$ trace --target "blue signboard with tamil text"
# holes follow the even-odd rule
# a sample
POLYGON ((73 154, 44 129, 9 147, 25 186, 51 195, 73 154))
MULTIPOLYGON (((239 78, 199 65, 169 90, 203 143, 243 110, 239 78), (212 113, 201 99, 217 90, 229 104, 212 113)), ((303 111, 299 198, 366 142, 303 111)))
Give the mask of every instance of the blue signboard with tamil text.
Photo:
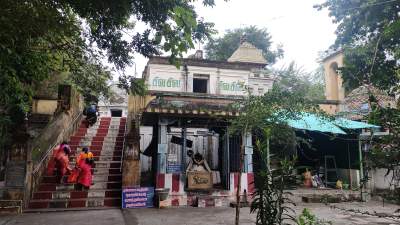
POLYGON ((154 191, 154 187, 139 187, 135 188, 124 188, 122 192, 122 208, 146 208, 153 207, 154 191))

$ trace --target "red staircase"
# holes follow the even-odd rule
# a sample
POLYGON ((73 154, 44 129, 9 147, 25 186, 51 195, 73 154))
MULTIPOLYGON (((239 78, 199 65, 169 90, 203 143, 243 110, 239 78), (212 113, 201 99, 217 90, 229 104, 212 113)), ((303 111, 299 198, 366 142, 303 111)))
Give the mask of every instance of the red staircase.
POLYGON ((101 117, 97 123, 88 129, 83 123, 74 135, 70 137, 70 144, 72 151, 70 162, 72 168, 75 163, 75 159, 83 147, 88 147, 94 155, 95 163, 93 170, 93 184, 88 191, 80 191, 76 190, 76 185, 72 184, 56 184, 56 176, 43 176, 42 180, 37 191, 34 193, 29 205, 29 210, 33 211, 38 210, 76 209, 78 208, 119 207, 121 204, 121 183, 122 179, 121 170, 122 152, 125 130, 126 118, 108 117, 101 117))

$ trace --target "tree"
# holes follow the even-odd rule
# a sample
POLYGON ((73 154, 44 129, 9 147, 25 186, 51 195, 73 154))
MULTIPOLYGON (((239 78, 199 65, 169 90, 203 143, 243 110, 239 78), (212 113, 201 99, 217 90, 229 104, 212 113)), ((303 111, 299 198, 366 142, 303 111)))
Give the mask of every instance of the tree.
MULTIPOLYGON (((159 54, 163 51, 171 54, 171 62, 177 62, 176 58, 181 57, 184 52, 193 47, 195 41, 203 41, 213 32, 211 24, 198 17, 192 5, 193 1, 177 0, 156 0, 150 1, 144 0, 136 1, 132 0, 102 1, 42 0, 22 1, 0 0, 0 30, 8 32, 0 32, 0 118, 1 140, 12 141, 6 136, 10 130, 18 130, 11 127, 23 124, 25 115, 29 110, 32 97, 35 93, 34 84, 39 84, 54 74, 69 73, 66 83, 70 82, 87 95, 107 94, 107 80, 110 76, 109 70, 103 66, 100 59, 106 56, 109 62, 113 63, 118 70, 122 70, 133 62, 132 53, 136 52, 146 56, 159 54), (134 21, 140 21, 149 25, 145 31, 134 33, 134 21)), ((203 4, 207 6, 214 6, 214 0, 204 0, 203 4)), ((4 148, 5 143, 0 144, 0 148, 4 148)))
MULTIPOLYGON (((290 158, 291 155, 287 154, 284 156, 273 155, 278 161, 278 167, 274 169, 270 168, 270 145, 269 138, 271 135, 270 129, 264 129, 261 141, 260 139, 256 141, 256 148, 259 153, 260 157, 257 164, 262 164, 261 166, 267 169, 258 170, 254 181, 256 189, 255 193, 253 195, 254 199, 251 205, 251 213, 257 213, 256 224, 259 225, 281 224, 286 221, 295 221, 293 208, 294 204, 289 197, 292 194, 286 190, 290 184, 295 182, 296 177, 293 173, 295 162, 295 158, 290 158)), ((283 130, 293 130, 286 126, 283 130)))
MULTIPOLYGON (((342 48, 344 52, 344 67, 340 68, 344 81, 348 88, 352 89, 364 83, 372 84, 390 93, 394 94, 398 93, 400 73, 399 61, 400 55, 400 26, 399 13, 400 1, 384 1, 376 0, 364 1, 326 0, 325 3, 315 6, 319 9, 327 8, 330 12, 330 16, 334 18, 333 22, 338 23, 338 27, 336 31, 337 37, 334 48, 342 48)), ((370 90, 369 103, 373 111, 369 115, 370 122, 389 129, 390 134, 381 138, 372 138, 370 143, 371 145, 371 151, 367 153, 367 160, 364 160, 367 169, 378 168, 388 168, 388 174, 393 173, 392 187, 399 191, 400 177, 400 173, 398 161, 400 154, 399 131, 400 133, 400 113, 398 109, 386 108, 380 106, 370 90)), ((367 181, 368 177, 364 175, 363 181, 367 181)))
MULTIPOLYGON (((387 108, 381 107, 373 96, 371 96, 372 111, 368 117, 370 123, 376 124, 389 129, 390 134, 379 137, 371 138, 369 144, 372 148, 367 153, 363 163, 367 171, 374 169, 386 168, 387 170, 386 176, 390 175, 389 179, 390 188, 394 193, 393 198, 400 204, 400 132, 400 110, 396 108, 387 108)), ((369 179, 367 177, 363 179, 369 179)))
MULTIPOLYGON (((234 107, 241 111, 240 115, 235 118, 231 121, 230 133, 245 135, 249 133, 256 133, 262 131, 267 131, 265 136, 263 138, 270 139, 273 132, 281 132, 285 124, 286 119, 297 117, 299 112, 313 111, 317 111, 318 106, 304 96, 304 92, 300 89, 292 88, 285 88, 276 84, 263 96, 249 96, 242 101, 235 104, 234 107)), ((237 187, 236 198, 237 203, 236 208, 235 224, 239 224, 240 206, 241 175, 244 162, 244 158, 245 142, 241 143, 239 156, 240 160, 239 169, 239 175, 237 187)), ((282 219, 283 213, 278 213, 274 221, 283 221, 282 219)), ((256 178, 264 175, 256 173, 256 178)), ((282 196, 281 193, 276 192, 278 196, 282 196)), ((252 210, 257 212, 257 208, 252 210)), ((256 188, 264 188, 261 186, 256 188)), ((290 137, 288 135, 284 137, 290 137)), ((270 169, 268 169, 267 174, 270 169)))
POLYGON ((256 47, 262 50, 264 58, 271 64, 275 63, 277 59, 283 56, 283 50, 280 45, 275 51, 271 50, 271 37, 269 33, 265 27, 261 29, 254 26, 250 26, 243 28, 239 28, 231 30, 227 30, 225 35, 221 37, 217 38, 213 38, 209 40, 205 47, 206 57, 212 60, 219 60, 224 61, 228 59, 239 46, 241 38, 245 37, 248 42, 252 44, 256 47))
POLYGON ((295 92, 304 93, 304 98, 311 100, 321 100, 325 99, 324 90, 324 76, 323 71, 319 68, 314 72, 306 72, 296 65, 295 62, 291 62, 288 66, 273 70, 272 74, 276 75, 277 79, 275 85, 281 88, 287 89, 291 90, 295 92))
POLYGON ((400 74, 398 60, 400 56, 400 23, 398 11, 400 5, 400 1, 389 1, 373 0, 367 1, 327 0, 322 4, 314 6, 320 10, 324 8, 328 9, 333 20, 338 26, 336 31, 337 37, 335 44, 331 47, 335 49, 341 48, 344 52, 344 67, 339 69, 341 69, 343 78, 348 89, 353 89, 359 86, 365 82, 372 84, 382 89, 395 92, 398 88, 399 74, 400 74))

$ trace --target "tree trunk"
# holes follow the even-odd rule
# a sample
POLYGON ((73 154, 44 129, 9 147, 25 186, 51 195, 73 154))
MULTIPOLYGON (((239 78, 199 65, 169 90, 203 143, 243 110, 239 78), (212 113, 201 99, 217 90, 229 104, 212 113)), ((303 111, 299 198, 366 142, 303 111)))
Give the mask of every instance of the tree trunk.
POLYGON ((244 162, 244 154, 245 142, 243 137, 245 137, 246 133, 244 133, 242 139, 242 141, 240 149, 240 158, 239 169, 238 182, 236 196, 236 210, 235 221, 235 225, 239 225, 240 211, 240 200, 241 182, 241 175, 244 162))

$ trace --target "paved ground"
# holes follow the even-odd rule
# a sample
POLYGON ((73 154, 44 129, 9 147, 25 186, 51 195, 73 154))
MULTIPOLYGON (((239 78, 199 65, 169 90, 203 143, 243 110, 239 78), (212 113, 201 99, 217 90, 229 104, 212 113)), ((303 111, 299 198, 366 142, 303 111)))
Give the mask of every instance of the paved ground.
MULTIPOLYGON (((139 209, 121 210, 117 209, 70 212, 34 213, 29 213, 17 216, 4 216, 0 217, 0 225, 82 225, 88 225, 92 224, 101 225, 200 225, 227 225, 233 224, 234 218, 234 209, 230 208, 173 208, 171 209, 139 209)), ((298 213, 305 207, 308 208, 320 218, 332 221, 334 225, 355 225, 359 224, 368 225, 383 225, 400 224, 399 221, 351 213, 339 210, 320 204, 302 204, 295 207, 298 213)), ((337 205, 341 207, 356 208, 362 210, 367 210, 379 212, 392 213, 400 207, 386 204, 384 208, 378 201, 366 204, 362 203, 342 203, 337 205)), ((254 224, 255 218, 255 214, 250 214, 248 208, 243 208, 241 212, 241 219, 240 224, 245 225, 254 224)))
POLYGON ((43 213, 28 213, 17 216, 9 217, 11 216, 0 217, 0 225, 65 225, 125 225, 124 220, 121 213, 121 210, 117 209, 113 209, 111 210, 102 210, 80 211, 53 212, 43 213))

